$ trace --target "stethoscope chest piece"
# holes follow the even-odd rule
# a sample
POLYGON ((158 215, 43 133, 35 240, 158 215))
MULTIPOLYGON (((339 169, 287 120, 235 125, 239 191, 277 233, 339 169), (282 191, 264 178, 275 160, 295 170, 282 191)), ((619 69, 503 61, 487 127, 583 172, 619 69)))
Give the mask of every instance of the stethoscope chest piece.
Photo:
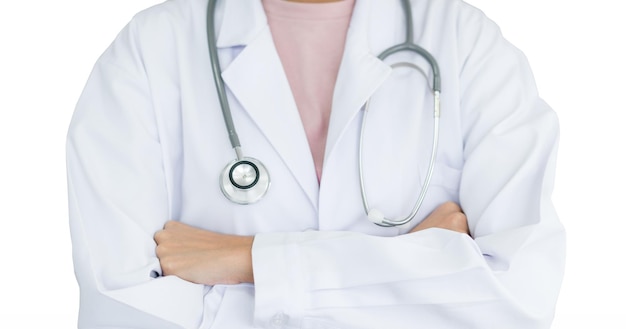
POLYGON ((253 158, 245 157, 241 159, 236 159, 229 163, 223 170, 220 176, 220 186, 224 195, 232 202, 244 205, 254 203, 262 199, 269 189, 270 183, 269 173, 263 164, 258 160, 253 158))

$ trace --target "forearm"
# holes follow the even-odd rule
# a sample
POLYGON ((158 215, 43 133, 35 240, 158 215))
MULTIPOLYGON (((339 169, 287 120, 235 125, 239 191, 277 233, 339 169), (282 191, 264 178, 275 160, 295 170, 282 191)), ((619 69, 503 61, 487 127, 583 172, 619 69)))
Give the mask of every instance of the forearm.
MULTIPOLYGON (((252 252, 254 237, 223 234, 213 232, 197 228, 175 221, 170 221, 165 224, 163 229, 155 234, 154 239, 157 245, 156 252, 164 275, 175 275, 190 282, 208 285, 223 284, 254 283, 252 252)), ((412 233, 431 228, 438 228, 450 230, 465 234, 469 234, 467 219, 458 205, 452 202, 446 202, 440 206, 409 232, 412 233)))
POLYGON ((222 234, 217 233, 197 228, 175 221, 169 221, 164 228, 156 233, 154 238, 157 245, 156 252, 163 270, 163 275, 174 275, 190 282, 208 285, 225 284, 254 283, 251 254, 254 237, 222 234))

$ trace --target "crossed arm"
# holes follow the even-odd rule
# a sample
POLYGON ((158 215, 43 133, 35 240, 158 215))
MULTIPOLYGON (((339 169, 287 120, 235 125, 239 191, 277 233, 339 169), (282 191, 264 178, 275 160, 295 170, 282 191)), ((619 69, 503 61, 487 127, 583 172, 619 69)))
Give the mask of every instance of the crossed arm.
MULTIPOLYGON (((254 237, 222 234, 200 229, 175 221, 170 221, 165 224, 164 228, 156 233, 154 237, 157 244, 156 253, 160 262, 164 276, 173 275, 190 282, 208 285, 225 284, 254 283, 254 278, 251 253, 254 237)), ((469 234, 467 219, 460 206, 453 202, 447 202, 438 207, 425 219, 409 232, 412 233, 430 228, 440 228, 455 231, 460 233, 469 234)))

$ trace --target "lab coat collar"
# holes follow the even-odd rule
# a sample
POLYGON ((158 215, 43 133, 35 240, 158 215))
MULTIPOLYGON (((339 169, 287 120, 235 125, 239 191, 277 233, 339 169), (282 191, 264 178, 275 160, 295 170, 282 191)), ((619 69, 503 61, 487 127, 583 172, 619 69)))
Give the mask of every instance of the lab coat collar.
POLYGON ((226 1, 218 1, 216 11, 217 15, 222 13, 221 17, 215 18, 219 27, 217 41, 218 48, 225 48, 237 46, 245 46, 252 42, 267 25, 267 20, 261 0, 252 1, 250 0, 228 0, 226 1))
POLYGON ((354 118, 367 101, 391 73, 392 69, 371 52, 369 30, 371 28, 372 4, 370 0, 356 0, 351 21, 347 36, 342 62, 339 70, 334 92, 332 109, 325 152, 325 159, 329 159, 337 144, 348 125, 354 118))
MULTIPOLYGON (((319 186, 313 161, 304 129, 281 62, 275 48, 261 1, 239 0, 224 1, 223 18, 218 37, 218 47, 232 47, 245 46, 242 50, 222 72, 222 76, 228 89, 232 94, 231 103, 238 102, 271 144, 306 194, 314 208, 317 210, 319 186)), ((242 138, 241 142, 244 154, 262 160, 267 157, 262 154, 256 154, 254 149, 246 146, 252 143, 242 138)), ((268 168, 270 175, 273 168, 268 168)))
MULTIPOLYGON (((247 45, 222 74, 225 83, 232 94, 231 105, 236 99, 280 156, 296 180, 306 193, 313 206, 317 209, 318 183, 313 161, 304 129, 287 78, 283 71, 281 62, 274 47, 270 30, 266 26, 254 40, 247 45)), ((264 154, 255 154, 253 149, 245 145, 251 145, 251 141, 241 140, 244 154, 263 160, 264 154)))
MULTIPOLYGON (((222 74, 228 88, 272 144, 308 196, 313 206, 317 209, 319 188, 314 166, 308 143, 290 87, 274 45, 261 1, 239 0, 222 1, 223 8, 218 38, 218 47, 246 46, 222 74)), ((368 38, 370 7, 370 0, 357 0, 347 35, 344 53, 335 88, 326 147, 325 162, 328 160, 349 123, 354 119, 367 100, 390 74, 391 68, 371 53, 368 38)))

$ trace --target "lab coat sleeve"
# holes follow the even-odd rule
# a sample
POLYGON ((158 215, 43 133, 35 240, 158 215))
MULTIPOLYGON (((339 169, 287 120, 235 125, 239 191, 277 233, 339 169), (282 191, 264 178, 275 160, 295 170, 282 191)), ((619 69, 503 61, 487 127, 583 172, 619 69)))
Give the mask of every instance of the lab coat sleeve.
POLYGON ((352 232, 317 232, 260 234, 256 236, 253 251, 253 263, 256 286, 256 323, 270 328, 278 324, 300 328, 550 328, 564 268, 564 232, 551 202, 558 133, 556 114, 538 97, 531 72, 523 55, 502 38, 497 27, 483 16, 474 14, 460 18, 463 36, 459 43, 460 120, 462 124, 465 161, 459 191, 460 203, 467 216, 473 238, 467 235, 441 229, 432 229, 395 237, 378 237, 352 232))
POLYGON ((67 144, 67 160, 71 231, 76 276, 80 286, 80 305, 79 328, 198 328, 202 317, 204 286, 190 283, 173 276, 158 277, 161 270, 159 261, 155 254, 153 236, 169 218, 168 194, 155 116, 153 112, 149 86, 135 38, 133 22, 123 30, 115 41, 97 62, 78 103, 69 130, 67 144))

